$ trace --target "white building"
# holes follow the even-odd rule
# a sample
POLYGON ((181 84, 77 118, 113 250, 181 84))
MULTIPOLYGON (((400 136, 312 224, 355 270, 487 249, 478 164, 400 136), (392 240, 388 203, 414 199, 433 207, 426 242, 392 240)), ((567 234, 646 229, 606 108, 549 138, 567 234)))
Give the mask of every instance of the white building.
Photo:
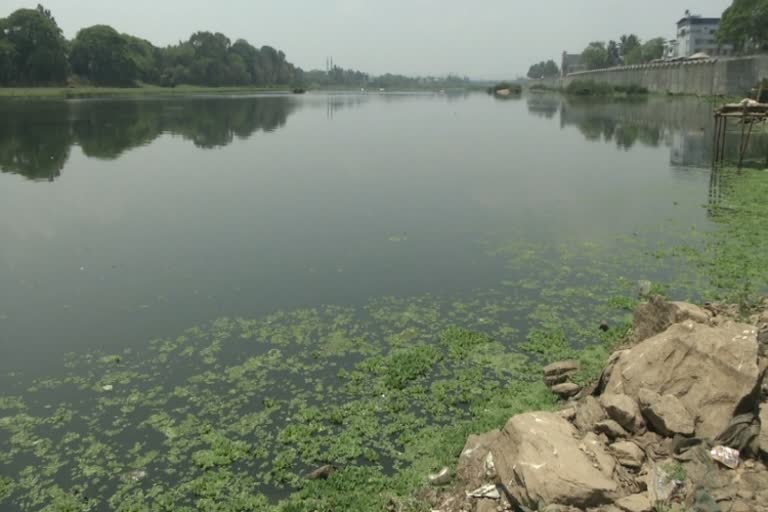
POLYGON ((686 58, 698 53, 704 53, 710 56, 727 56, 732 54, 733 48, 729 45, 719 45, 717 39, 717 33, 720 23, 720 18, 707 18, 697 15, 693 15, 687 10, 684 16, 677 24, 677 32, 676 39, 668 42, 665 48, 664 59, 686 58))

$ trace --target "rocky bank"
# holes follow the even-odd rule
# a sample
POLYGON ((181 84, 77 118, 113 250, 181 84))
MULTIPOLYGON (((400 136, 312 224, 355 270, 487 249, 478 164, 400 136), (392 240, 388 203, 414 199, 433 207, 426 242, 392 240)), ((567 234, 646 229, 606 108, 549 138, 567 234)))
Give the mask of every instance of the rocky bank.
MULTIPOLYGON (((711 305, 702 307, 655 298, 637 307, 632 339, 626 348, 613 353, 599 381, 583 389, 569 380, 578 369, 577 362, 565 361, 545 367, 543 379, 563 401, 558 412, 531 412, 511 417, 503 429, 469 437, 460 457, 454 481, 443 487, 434 487, 429 493, 435 512, 547 511, 552 512, 602 511, 609 512, 693 511, 700 512, 768 512, 768 313, 768 309, 751 317, 748 323, 741 322, 733 309, 711 305)), ((433 482, 442 485, 446 478, 433 482)))

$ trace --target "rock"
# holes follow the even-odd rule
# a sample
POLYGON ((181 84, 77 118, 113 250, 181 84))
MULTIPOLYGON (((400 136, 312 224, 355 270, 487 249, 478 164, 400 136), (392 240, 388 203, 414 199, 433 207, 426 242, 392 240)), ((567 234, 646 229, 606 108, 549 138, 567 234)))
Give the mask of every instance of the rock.
POLYGON ((551 387, 551 391, 563 399, 571 398, 576 395, 581 391, 581 387, 577 384, 569 382, 564 383, 560 384, 551 387))
POLYGON ((671 325, 688 320, 707 325, 711 316, 708 311, 695 305, 682 302, 667 302, 661 297, 654 297, 649 302, 638 305, 635 310, 634 317, 633 339, 637 342, 642 341, 661 333, 668 329, 671 325))
POLYGON ((605 435, 612 440, 620 438, 625 438, 629 437, 629 433, 622 428, 615 420, 604 420, 595 424, 594 429, 596 433, 605 435))
POLYGON ((491 448, 499 478, 507 487, 512 495, 523 505, 536 509, 540 503, 565 505, 582 508, 594 507, 609 503, 618 486, 611 478, 615 465, 614 460, 607 454, 596 436, 592 434, 579 441, 576 437, 577 431, 571 424, 555 413, 538 412, 518 415, 510 419, 491 448))
POLYGON ((574 408, 567 408, 559 411, 560 416, 569 421, 574 421, 576 417, 576 409, 574 408))
POLYGON ((647 419, 650 426, 658 433, 671 438, 676 434, 687 436, 693 435, 695 431, 694 420, 681 401, 673 395, 666 395, 662 396, 655 392, 641 387, 639 394, 639 399, 643 413, 647 419))
POLYGON ((331 465, 325 465, 305 475, 304 479, 311 480, 316 480, 325 479, 329 478, 332 474, 336 472, 336 468, 331 465))
POLYGON ((759 347, 759 353, 760 357, 768 357, 768 323, 761 323, 758 328, 757 340, 759 347))
POLYGON ((653 508, 647 494, 643 493, 644 494, 637 494, 625 497, 616 501, 616 506, 621 510, 627 512, 651 512, 653 508))
POLYGON ((449 467, 445 467, 437 473, 428 475, 428 479, 431 485, 437 486, 441 486, 446 485, 451 481, 451 473, 449 467))
POLYGON ((490 446, 497 440, 500 435, 500 431, 496 430, 480 435, 470 435, 460 456, 456 472, 459 479, 470 487, 475 488, 480 487, 485 481, 485 462, 486 458, 490 452, 490 446))
POLYGON ((610 418, 614 420, 625 429, 630 432, 640 432, 644 427, 644 423, 640 409, 636 401, 632 398, 623 394, 605 394, 600 398, 600 402, 610 418))
POLYGON ((610 446, 610 451, 621 465, 633 469, 639 469, 645 460, 645 454, 635 443, 627 441, 624 441, 615 443, 610 446))
POLYGON ((760 407, 760 412, 759 419, 760 417, 761 428, 758 440, 759 449, 764 457, 768 457, 768 403, 762 403, 760 407))
POLYGON ((577 361, 570 360, 553 363, 547 366, 543 369, 545 385, 550 386, 554 386, 566 382, 570 376, 577 372, 579 368, 579 364, 577 361))
POLYGON ((576 416, 574 423, 578 429, 584 432, 592 431, 597 423, 608 418, 605 411, 598 401, 598 400, 591 396, 587 396, 584 400, 580 401, 576 407, 576 416))
POLYGON ((611 370, 608 380, 604 387, 604 393, 625 394, 637 400, 641 387, 662 395, 675 395, 689 411, 696 413, 696 436, 714 439, 724 430, 735 413, 739 404, 753 392, 758 380, 756 329, 752 326, 728 321, 716 328, 687 321, 673 326, 666 331, 642 342, 621 354, 611 370))

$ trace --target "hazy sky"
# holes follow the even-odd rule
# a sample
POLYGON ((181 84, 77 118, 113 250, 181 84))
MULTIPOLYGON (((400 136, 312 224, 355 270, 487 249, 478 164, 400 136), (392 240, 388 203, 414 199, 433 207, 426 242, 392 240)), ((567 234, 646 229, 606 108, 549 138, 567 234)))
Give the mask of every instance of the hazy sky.
MULTIPOLYGON (((336 64, 373 73, 440 74, 451 72, 493 78, 524 74, 531 63, 552 57, 558 62, 563 49, 578 53, 592 40, 607 40, 631 31, 644 39, 658 36, 673 37, 676 23, 687 8, 706 16, 720 16, 731 0, 382 0, 41 0, 53 13, 68 38, 74 37, 78 29, 95 24, 108 24, 120 31, 143 37, 160 46, 186 39, 196 30, 221 31, 234 40, 241 37, 258 46, 268 44, 284 51, 289 60, 306 69, 324 68, 326 56, 333 56, 336 64)), ((34 6, 38 0, 0 0, 0 17, 18 8, 34 6)))

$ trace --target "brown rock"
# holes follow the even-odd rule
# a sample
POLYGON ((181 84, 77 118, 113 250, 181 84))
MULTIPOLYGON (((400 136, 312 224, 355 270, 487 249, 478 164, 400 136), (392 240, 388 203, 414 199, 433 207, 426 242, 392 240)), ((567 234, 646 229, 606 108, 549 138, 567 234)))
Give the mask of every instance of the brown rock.
POLYGON ((690 436, 694 434, 695 428, 694 420, 681 401, 673 395, 666 395, 662 396, 655 392, 641 387, 639 394, 639 399, 643 413, 647 419, 650 426, 658 433, 668 437, 672 437, 676 434, 680 434, 686 436, 690 436))
POLYGON ((597 423, 608 418, 605 411, 598 401, 598 400, 591 396, 587 396, 586 398, 578 403, 576 407, 576 418, 574 423, 578 429, 584 432, 592 431, 597 423))
POLYGON ((490 452, 490 446, 497 440, 500 435, 500 431, 497 430, 479 435, 470 435, 460 456, 457 468, 457 477, 469 487, 474 489, 479 487, 486 482, 486 475, 485 462, 486 458, 490 452))
POLYGON ((569 421, 574 421, 576 417, 576 409, 574 408, 567 408, 559 411, 560 416, 569 421))
POLYGON ((623 441, 612 444, 609 449, 621 465, 633 469, 639 469, 645 460, 645 454, 635 443, 628 441, 623 441))
POLYGON ((576 395, 581 391, 581 387, 577 384, 569 382, 556 385, 551 388, 551 391, 563 399, 570 398, 576 395))
POLYGON ((617 501, 616 504, 621 511, 630 512, 651 512, 653 508, 647 494, 643 493, 625 497, 617 501))
POLYGON ((577 361, 570 360, 566 361, 562 361, 550 364, 543 369, 545 384, 551 387, 566 382, 570 376, 576 373, 579 368, 579 364, 577 361))
POLYGON ((499 477, 519 502, 531 508, 537 508, 540 503, 565 505, 582 508, 594 507, 609 503, 618 486, 611 478, 615 464, 594 434, 580 441, 576 438, 577 431, 572 425, 555 413, 539 412, 518 415, 510 419, 497 440, 491 447, 499 477))
POLYGON ((596 433, 605 435, 612 440, 620 438, 625 438, 629 437, 629 433, 624 430, 618 423, 613 420, 604 420, 595 424, 594 429, 596 433))
POLYGON ((630 432, 640 432, 644 427, 644 421, 639 407, 636 401, 632 398, 623 394, 604 394, 600 399, 601 404, 606 411, 609 417, 617 422, 625 429, 630 432))
POLYGON ((637 342, 642 341, 665 331, 673 324, 688 320, 707 325, 711 316, 710 312, 695 305, 682 302, 667 302, 661 297, 654 297, 649 302, 638 305, 635 310, 634 316, 633 339, 637 342))
POLYGON ((696 433, 697 437, 715 438, 725 429, 740 403, 755 389, 758 378, 756 329, 746 324, 727 322, 717 327, 711 327, 688 321, 683 324, 676 324, 663 333, 641 342, 621 355, 615 364, 605 388, 604 393, 625 394, 637 399, 641 387, 663 395, 675 395, 687 409, 697 415, 696 433))

